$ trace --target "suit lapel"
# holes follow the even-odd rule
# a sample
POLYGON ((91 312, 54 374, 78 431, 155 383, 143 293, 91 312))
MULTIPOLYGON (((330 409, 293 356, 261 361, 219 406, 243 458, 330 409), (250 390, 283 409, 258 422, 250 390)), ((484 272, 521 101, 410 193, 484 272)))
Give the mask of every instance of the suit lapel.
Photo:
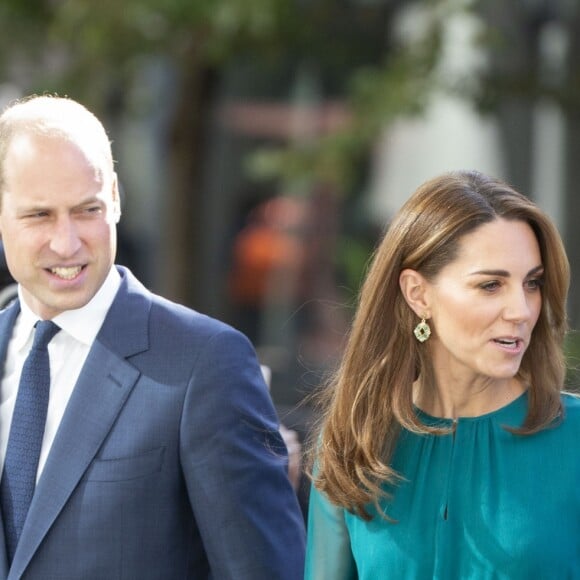
POLYGON ((5 362, 8 347, 14 325, 20 310, 19 302, 15 301, 3 312, 0 318, 0 361, 5 362))
MULTIPOLYGON (((5 310, 0 317, 0 361, 4 361, 5 365, 8 346, 12 333, 13 328, 20 309, 18 301, 16 301, 5 310)), ((4 530, 4 526, 1 511, 0 513, 0 578, 6 578, 8 573, 8 566, 4 530)), ((0 381, 3 374, 3 368, 0 374, 0 381)))
POLYGON ((125 359, 148 348, 148 315, 150 303, 147 293, 128 272, 122 270, 123 280, 116 298, 91 349, 67 407, 36 489, 10 571, 10 577, 18 578, 22 573, 99 450, 139 377, 141 373, 125 359))

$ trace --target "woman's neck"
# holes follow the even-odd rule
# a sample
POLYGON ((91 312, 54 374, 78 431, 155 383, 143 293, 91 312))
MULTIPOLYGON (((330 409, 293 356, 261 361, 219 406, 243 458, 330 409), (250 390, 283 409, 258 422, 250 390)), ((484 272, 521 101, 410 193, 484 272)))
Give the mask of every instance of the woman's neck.
POLYGON ((476 417, 490 413, 510 403, 522 394, 526 389, 519 379, 514 378, 504 379, 491 379, 465 384, 436 381, 436 386, 426 386, 422 384, 420 378, 415 382, 413 392, 415 405, 424 412, 435 417, 454 419, 461 417, 476 417))

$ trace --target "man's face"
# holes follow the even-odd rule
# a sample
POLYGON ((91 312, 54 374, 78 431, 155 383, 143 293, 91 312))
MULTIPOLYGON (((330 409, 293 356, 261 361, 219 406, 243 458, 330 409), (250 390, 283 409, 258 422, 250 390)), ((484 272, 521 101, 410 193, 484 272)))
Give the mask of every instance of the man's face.
POLYGON ((104 169, 97 156, 88 154, 81 146, 61 137, 32 135, 18 135, 10 143, 4 163, 5 187, 1 194, 0 227, 7 263, 12 276, 20 283, 26 303, 40 318, 49 319, 64 311, 80 308, 89 302, 102 285, 113 263, 116 249, 116 223, 118 215, 118 197, 115 175, 104 169))

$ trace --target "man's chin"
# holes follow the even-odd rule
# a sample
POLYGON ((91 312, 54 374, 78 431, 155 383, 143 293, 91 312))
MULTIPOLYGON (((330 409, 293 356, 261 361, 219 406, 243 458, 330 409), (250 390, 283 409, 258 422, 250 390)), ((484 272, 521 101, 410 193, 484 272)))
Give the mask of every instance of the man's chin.
POLYGON ((52 293, 50 296, 40 297, 31 301, 24 297, 28 305, 37 315, 43 319, 51 319, 65 311, 80 309, 88 303, 92 297, 85 292, 81 293, 77 292, 72 295, 63 296, 61 295, 55 296, 52 293))

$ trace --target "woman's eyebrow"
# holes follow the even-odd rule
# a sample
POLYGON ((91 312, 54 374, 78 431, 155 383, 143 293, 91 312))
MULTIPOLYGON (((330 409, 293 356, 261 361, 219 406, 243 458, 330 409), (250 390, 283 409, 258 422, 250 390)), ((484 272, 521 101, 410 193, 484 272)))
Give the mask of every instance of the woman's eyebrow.
MULTIPOLYGON (((510 272, 506 270, 480 270, 470 273, 470 275, 483 275, 503 277, 510 277, 510 272)), ((544 268, 543 265, 538 265, 530 270, 527 274, 527 276, 531 276, 539 272, 543 271, 544 268)))

